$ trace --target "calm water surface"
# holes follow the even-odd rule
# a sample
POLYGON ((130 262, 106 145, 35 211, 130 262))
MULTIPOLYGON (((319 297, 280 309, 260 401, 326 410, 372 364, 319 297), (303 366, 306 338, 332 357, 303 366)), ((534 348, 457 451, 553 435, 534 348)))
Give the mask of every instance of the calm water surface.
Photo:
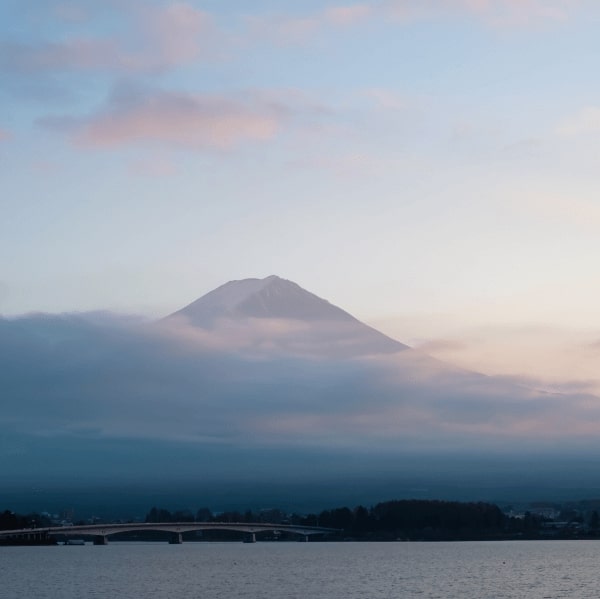
POLYGON ((190 598, 248 598, 273 599, 322 597, 331 599, 378 598, 424 599, 439 598, 483 599, 488 598, 533 599, 578 598, 600 598, 600 541, 552 542, 408 543, 185 543, 181 546, 162 543, 113 543, 107 546, 0 547, 0 598, 5 599, 47 599, 117 598, 121 599, 190 598))

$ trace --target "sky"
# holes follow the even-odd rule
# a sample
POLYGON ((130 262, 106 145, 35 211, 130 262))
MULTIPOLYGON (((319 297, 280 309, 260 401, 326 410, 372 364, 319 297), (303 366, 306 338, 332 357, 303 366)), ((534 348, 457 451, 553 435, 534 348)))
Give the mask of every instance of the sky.
POLYGON ((277 275, 290 279, 397 339, 450 362, 490 374, 528 376, 553 386, 600 390, 597 372, 600 355, 600 279, 596 276, 600 223, 597 176, 600 157, 600 81, 596 75, 600 48, 597 34, 600 6, 590 0, 390 0, 347 4, 318 0, 291 3, 257 0, 253 2, 97 0, 24 2, 8 0, 0 4, 0 314, 11 317, 34 312, 60 313, 105 310, 154 318, 167 315, 228 280, 277 275))

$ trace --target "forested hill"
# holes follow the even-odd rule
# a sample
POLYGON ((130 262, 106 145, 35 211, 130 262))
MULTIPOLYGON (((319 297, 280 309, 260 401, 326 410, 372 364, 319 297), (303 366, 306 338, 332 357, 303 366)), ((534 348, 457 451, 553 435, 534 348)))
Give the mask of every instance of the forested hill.
POLYGON ((190 512, 170 512, 164 509, 153 508, 146 516, 146 521, 170 521, 257 522, 269 522, 333 528, 341 531, 337 538, 361 540, 449 540, 523 538, 535 538, 541 529, 542 519, 528 514, 523 518, 512 518, 502 512, 498 506, 487 503, 470 503, 430 500, 394 500, 380 503, 370 508, 360 506, 353 508, 341 507, 309 515, 285 514, 277 510, 254 512, 250 510, 243 512, 232 511, 213 514, 206 508, 200 509, 195 516, 190 512))

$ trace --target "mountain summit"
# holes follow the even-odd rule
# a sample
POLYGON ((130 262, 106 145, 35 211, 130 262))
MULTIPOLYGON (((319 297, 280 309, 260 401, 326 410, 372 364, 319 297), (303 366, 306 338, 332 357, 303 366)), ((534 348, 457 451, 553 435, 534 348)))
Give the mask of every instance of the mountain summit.
POLYGON ((407 347, 361 322, 348 313, 291 281, 272 275, 263 279, 252 278, 231 281, 219 287, 167 317, 167 321, 174 319, 183 320, 189 325, 212 331, 225 327, 229 333, 236 327, 247 327, 250 322, 256 334, 253 343, 261 338, 279 347, 316 350, 318 354, 324 353, 348 356, 376 353, 390 353, 403 350, 407 347), (278 323, 277 327, 273 326, 274 321, 278 323))
POLYGON ((308 321, 357 321, 348 313, 300 287, 294 282, 272 275, 263 279, 252 278, 231 281, 219 287, 198 299, 174 314, 186 316, 191 324, 204 327, 211 327, 218 318, 273 318, 294 319, 308 321))

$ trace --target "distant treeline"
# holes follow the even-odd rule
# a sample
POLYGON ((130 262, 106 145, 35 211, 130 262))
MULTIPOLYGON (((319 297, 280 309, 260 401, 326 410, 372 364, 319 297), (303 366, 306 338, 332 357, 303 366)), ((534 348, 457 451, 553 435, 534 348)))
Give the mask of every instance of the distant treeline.
MULTIPOLYGON (((473 503, 432 500, 393 500, 380 503, 374 506, 341 507, 310 515, 288 514, 276 509, 256 511, 230 511, 214 513, 209 508, 201 508, 194 513, 187 510, 170 511, 166 509, 153 507, 144 518, 146 522, 262 522, 331 528, 339 531, 326 537, 330 539, 386 540, 458 540, 560 538, 600 538, 600 520, 596 511, 592 512, 589 524, 584 527, 574 510, 569 519, 573 525, 551 526, 547 519, 527 512, 519 517, 512 517, 502 512, 497 505, 481 502, 473 503)), ((47 517, 36 514, 20 515, 8 510, 0 513, 0 530, 46 527, 52 524, 47 517)), ((203 536, 206 540, 235 538, 235 534, 208 531, 203 536)), ((561 516, 569 516, 569 512, 562 512, 561 516)), ((276 538, 288 538, 284 533, 276 538)))
POLYGON ((27 528, 36 528, 50 526, 51 524, 48 518, 35 513, 24 515, 17 514, 9 510, 6 510, 0 513, 0 530, 13 530, 27 528))
POLYGON ((528 514, 521 518, 512 518, 503 513, 498 506, 487 503, 469 503, 429 500, 394 500, 380 503, 370 508, 359 506, 354 508, 342 507, 323 511, 319 514, 301 515, 296 514, 286 515, 277 510, 254 512, 250 510, 243 512, 233 511, 214 514, 206 508, 198 510, 196 514, 186 511, 171 512, 164 509, 152 508, 146 517, 146 522, 267 522, 332 528, 340 531, 337 537, 370 540, 391 540, 396 539, 419 540, 521 538, 536 538, 543 520, 539 517, 528 514))

